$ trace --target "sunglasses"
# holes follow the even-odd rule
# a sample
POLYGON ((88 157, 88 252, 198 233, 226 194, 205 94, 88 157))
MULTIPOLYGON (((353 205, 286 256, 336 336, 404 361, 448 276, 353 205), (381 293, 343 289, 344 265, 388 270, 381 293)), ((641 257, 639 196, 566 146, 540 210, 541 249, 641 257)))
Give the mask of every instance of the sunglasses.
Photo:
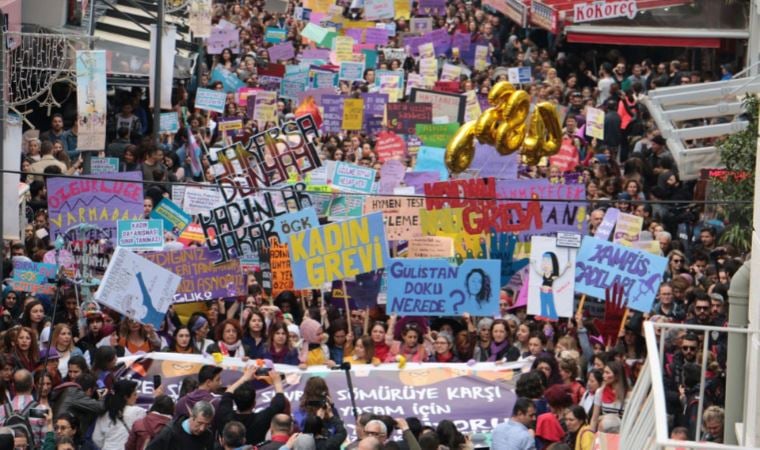
POLYGON ((710 308, 707 306, 696 306, 695 309, 695 311, 702 311, 707 310, 710 308))
POLYGON ((695 346, 683 346, 682 345, 681 350, 685 352, 692 351, 696 351, 697 347, 695 346))
POLYGON ((681 263, 684 261, 681 259, 673 259, 672 262, 675 263, 681 263))

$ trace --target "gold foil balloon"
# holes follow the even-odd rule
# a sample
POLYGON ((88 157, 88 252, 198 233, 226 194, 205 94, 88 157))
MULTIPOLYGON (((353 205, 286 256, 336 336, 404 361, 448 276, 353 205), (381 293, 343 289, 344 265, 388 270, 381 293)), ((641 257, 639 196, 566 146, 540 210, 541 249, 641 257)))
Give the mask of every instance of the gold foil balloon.
POLYGON ((474 159, 475 145, 474 139, 477 138, 480 143, 494 146, 501 155, 508 155, 522 148, 522 159, 526 164, 535 165, 544 157, 553 155, 559 150, 562 134, 558 116, 554 105, 548 102, 537 104, 529 122, 530 104, 530 96, 525 90, 516 90, 510 82, 500 81, 493 86, 488 95, 488 101, 492 106, 484 111, 479 118, 466 123, 460 128, 446 147, 445 162, 451 173, 458 173, 467 169, 474 159))
POLYGON ((474 137, 474 132, 476 121, 474 120, 466 123, 460 128, 448 144, 446 148, 445 157, 445 164, 452 173, 458 173, 467 169, 471 164, 474 157, 475 150, 474 137))

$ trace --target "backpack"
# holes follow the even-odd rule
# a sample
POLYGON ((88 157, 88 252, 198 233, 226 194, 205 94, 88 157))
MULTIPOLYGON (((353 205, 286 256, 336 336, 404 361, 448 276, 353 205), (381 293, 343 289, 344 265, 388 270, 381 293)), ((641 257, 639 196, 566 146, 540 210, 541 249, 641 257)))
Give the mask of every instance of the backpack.
POLYGON ((36 448, 39 443, 36 440, 29 417, 30 410, 38 406, 38 401, 33 401, 28 404, 20 411, 12 411, 11 407, 7 402, 3 405, 6 415, 2 425, 11 429, 23 431, 28 437, 30 448, 36 448))

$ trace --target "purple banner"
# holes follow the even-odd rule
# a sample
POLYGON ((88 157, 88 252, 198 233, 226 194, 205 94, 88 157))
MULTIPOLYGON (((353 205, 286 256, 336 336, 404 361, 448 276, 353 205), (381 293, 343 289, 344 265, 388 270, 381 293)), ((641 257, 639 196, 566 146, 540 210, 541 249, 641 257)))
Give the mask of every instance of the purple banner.
POLYGON ((323 95, 321 103, 324 109, 322 129, 326 133, 338 133, 342 130, 343 108, 343 103, 344 99, 339 95, 323 95))
POLYGON ((474 157, 469 170, 478 170, 478 177, 486 178, 491 177, 499 179, 516 180, 520 156, 517 151, 509 155, 504 156, 498 153, 494 147, 489 145, 476 142, 476 148, 474 157))
MULTIPOLYGON (((508 202, 513 199, 540 199, 542 223, 539 228, 531 221, 531 228, 520 232, 521 241, 529 242, 532 235, 548 235, 553 236, 559 231, 573 232, 585 234, 586 228, 586 203, 585 188, 584 184, 575 184, 553 183, 545 179, 540 180, 496 180, 496 190, 497 198, 504 199, 508 202), (553 202, 549 200, 579 200, 576 202, 553 202)), ((524 208, 528 202, 521 202, 524 208)))
POLYGON ((452 36, 451 46, 459 48, 460 53, 464 51, 470 47, 471 43, 471 33, 457 33, 452 36))
POLYGON ((438 28, 426 34, 427 38, 428 36, 429 41, 433 42, 435 51, 437 55, 443 54, 447 52, 451 49, 451 38, 449 34, 445 28, 438 28))
POLYGON ((124 181, 106 181, 87 176, 75 179, 53 177, 47 180, 50 233, 53 240, 73 226, 84 224, 95 225, 103 229, 108 238, 116 239, 116 220, 143 219, 143 199, 142 172, 129 172, 108 174, 108 178, 124 181))
POLYGON ((418 8, 418 14, 424 16, 429 16, 446 15, 446 0, 420 0, 418 8))
POLYGON ((366 28, 365 31, 365 43, 369 44, 380 45, 386 45, 388 42, 388 30, 379 28, 366 28))
MULTIPOLYGON (((354 364, 351 370, 351 376, 358 413, 367 412, 391 416, 395 418, 417 416, 424 425, 435 425, 445 419, 452 421, 461 432, 470 434, 475 447, 489 447, 487 433, 507 419, 516 399, 514 388, 525 362, 516 362, 497 366, 492 363, 479 363, 471 366, 463 363, 433 364, 408 364, 402 371, 395 364, 385 364, 378 366, 354 364)), ((138 403, 146 408, 152 402, 154 395, 153 376, 161 375, 165 392, 176 400, 181 381, 187 377, 195 377, 203 364, 216 364, 211 357, 199 355, 183 355, 171 353, 152 353, 143 357, 121 359, 127 367, 116 375, 138 381, 138 403)), ((343 371, 329 371, 323 366, 314 366, 303 372, 293 366, 278 365, 278 370, 285 375, 284 392, 294 413, 299 410, 299 401, 309 377, 319 376, 326 382, 332 400, 348 431, 350 440, 356 439, 346 375, 343 371)), ((229 386, 240 378, 244 362, 235 358, 223 358, 221 379, 222 385, 229 386)), ((274 395, 274 389, 261 380, 254 383, 256 391, 256 411, 270 404, 274 395)))
POLYGON ((388 95, 384 93, 363 93, 362 97, 364 101, 364 122, 363 127, 368 134, 373 135, 381 131, 383 118, 385 111, 385 106, 388 102, 388 95))
POLYGON ((415 189, 415 193, 420 195, 424 194, 424 185, 428 183, 433 183, 440 180, 440 173, 436 171, 422 171, 418 172, 406 172, 404 179, 405 186, 413 186, 415 189))
POLYGON ((364 29, 356 28, 345 29, 345 36, 349 36, 353 38, 356 44, 357 43, 361 43, 362 41, 362 35, 364 31, 364 29))
POLYGON ((206 247, 193 247, 188 249, 151 253, 142 255, 147 259, 183 278, 174 296, 174 303, 186 303, 236 297, 245 294, 245 282, 239 259, 231 260, 221 264, 214 264, 218 258, 206 247))
POLYGON ((295 57, 294 46, 293 48, 292 42, 284 42, 286 43, 278 44, 274 45, 268 49, 269 60, 274 62, 279 61, 286 61, 291 59, 295 57))
POLYGON ((310 59, 325 60, 325 61, 329 60, 330 54, 330 49, 306 49, 302 52, 300 60, 305 60, 310 59))
POLYGON ((349 305, 351 309, 363 309, 373 307, 377 305, 377 297, 380 291, 384 268, 364 274, 356 275, 355 281, 332 281, 332 297, 333 307, 344 309, 345 305, 343 285, 348 294, 349 305))

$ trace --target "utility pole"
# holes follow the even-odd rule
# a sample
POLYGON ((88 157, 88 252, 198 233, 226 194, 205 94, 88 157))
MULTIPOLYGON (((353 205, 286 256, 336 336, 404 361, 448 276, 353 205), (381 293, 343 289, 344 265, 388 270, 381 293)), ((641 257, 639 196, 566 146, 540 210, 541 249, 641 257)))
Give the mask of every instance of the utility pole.
POLYGON ((164 0, 158 0, 157 11, 155 50, 155 55, 156 59, 152 62, 154 69, 154 81, 153 86, 154 90, 151 94, 153 97, 153 130, 156 143, 160 144, 160 125, 161 103, 161 82, 162 50, 164 22, 164 0))
MULTIPOLYGON (((0 20, 4 21, 0 25, 0 86, 2 90, 0 93, 0 202, 4 198, 5 192, 5 177, 10 175, 5 174, 5 166, 4 159, 5 151, 4 146, 6 119, 6 93, 5 89, 6 83, 6 60, 7 36, 6 31, 9 24, 5 21, 8 17, 0 11, 0 20)), ((0 214, 0 244, 3 252, 0 261, 0 273, 4 273, 5 255, 5 236, 4 232, 5 214, 0 214)), ((12 204, 10 205, 4 205, 4 207, 19 208, 18 204, 12 204)))

